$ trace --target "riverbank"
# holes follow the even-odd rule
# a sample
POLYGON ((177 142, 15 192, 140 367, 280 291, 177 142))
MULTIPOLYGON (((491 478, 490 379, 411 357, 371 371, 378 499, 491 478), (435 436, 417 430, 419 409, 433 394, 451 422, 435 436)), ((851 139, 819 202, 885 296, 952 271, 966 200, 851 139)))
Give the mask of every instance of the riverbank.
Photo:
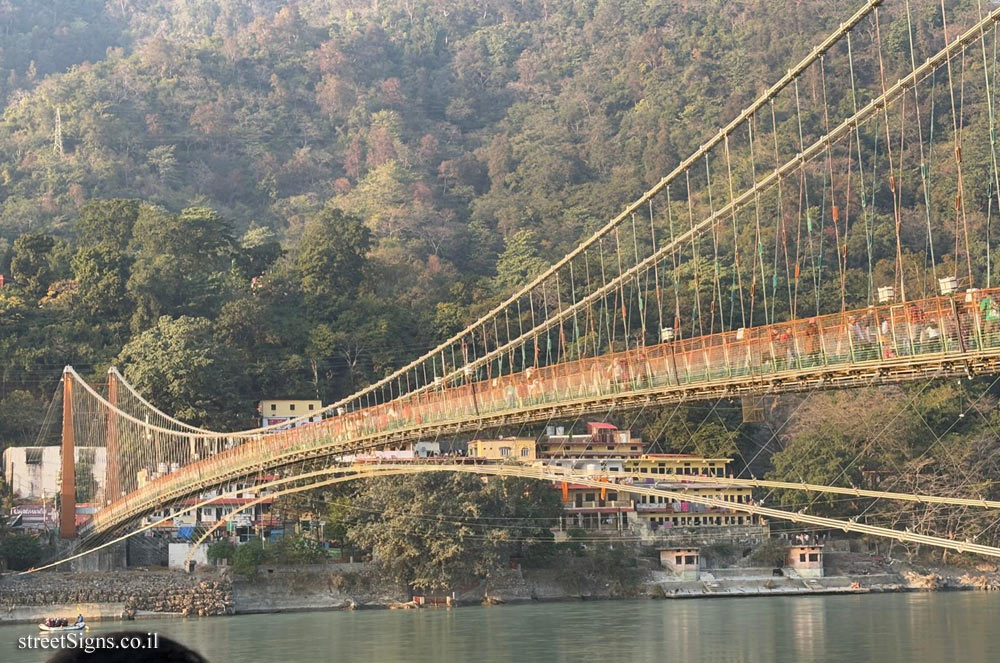
MULTIPOLYGON (((88 621, 341 610, 410 608, 419 607, 404 589, 381 582, 371 572, 345 573, 289 568, 262 575, 253 581, 233 581, 226 572, 192 576, 176 571, 124 571, 116 573, 52 573, 33 576, 9 576, 0 581, 0 624, 36 623, 48 616, 84 614, 88 621)), ((449 605, 488 605, 585 600, 647 599, 673 599, 854 594, 963 589, 973 590, 993 587, 976 581, 961 583, 944 581, 928 584, 926 576, 889 573, 854 577, 840 576, 822 578, 770 577, 757 572, 720 578, 706 571, 698 580, 682 581, 661 570, 647 573, 635 584, 625 585, 596 579, 584 586, 568 586, 559 580, 558 572, 547 569, 523 570, 504 568, 480 584, 450 595, 449 605)))
POLYGON ((123 619, 127 620, 166 616, 210 616, 234 614, 233 584, 227 574, 192 575, 164 569, 160 570, 126 570, 115 572, 46 572, 30 575, 6 575, 0 582, 0 623, 35 623, 48 616, 72 616, 83 614, 88 621, 123 619))
MULTIPOLYGON (((405 588, 387 582, 370 566, 356 564, 273 567, 262 568, 254 580, 234 579, 227 569, 205 568, 192 575, 169 569, 146 569, 111 572, 41 573, 29 576, 7 575, 0 580, 0 623, 35 623, 46 617, 84 614, 88 621, 341 610, 415 608, 420 606, 405 588)), ((789 569, 777 577, 771 568, 703 568, 696 580, 685 580, 654 566, 637 569, 632 576, 572 575, 555 568, 508 568, 495 570, 479 584, 428 598, 428 603, 455 605, 488 605, 587 600, 642 599, 673 599, 885 593, 915 591, 1000 590, 1000 571, 994 566, 936 568, 847 552, 828 556, 827 575, 821 578, 801 577, 789 569)))

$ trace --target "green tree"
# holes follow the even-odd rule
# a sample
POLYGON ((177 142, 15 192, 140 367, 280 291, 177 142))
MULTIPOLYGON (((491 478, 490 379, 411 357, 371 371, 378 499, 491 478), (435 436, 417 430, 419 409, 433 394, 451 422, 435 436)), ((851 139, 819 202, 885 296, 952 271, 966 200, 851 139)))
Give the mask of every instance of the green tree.
POLYGON ((231 354, 215 337, 212 324, 208 319, 183 316, 176 319, 164 316, 151 328, 131 340, 122 350, 117 360, 129 382, 141 393, 166 411, 182 420, 222 430, 249 423, 242 388, 242 369, 231 354))
POLYGON ((445 589, 481 578, 516 553, 525 553, 531 546, 551 546, 551 527, 562 511, 555 492, 547 483, 526 484, 523 480, 492 478, 484 483, 479 477, 455 473, 432 473, 401 478, 375 479, 367 482, 352 501, 354 516, 348 527, 348 538, 359 546, 370 550, 387 576, 397 582, 421 589, 445 589))
POLYGON ((252 539, 246 543, 236 547, 232 560, 232 564, 233 572, 240 575, 251 578, 256 577, 259 566, 265 559, 265 553, 262 542, 257 539, 252 539))
POLYGON ((0 446, 26 446, 34 444, 39 433, 39 429, 45 419, 45 415, 48 404, 44 398, 37 396, 25 389, 15 389, 8 393, 0 402, 0 446))
POLYGON ((355 295, 363 279, 366 262, 366 256, 372 245, 371 233, 359 219, 345 214, 342 210, 328 206, 308 221, 302 235, 296 261, 303 291, 317 310, 329 310, 329 302, 340 302, 355 295))
POLYGON ((505 249, 499 256, 496 267, 496 275, 493 281, 494 288, 497 293, 503 295, 512 293, 543 271, 547 266, 547 262, 538 256, 538 242, 535 233, 529 230, 521 230, 508 237, 505 244, 505 249))
POLYGON ((117 318, 127 313, 130 302, 127 296, 127 286, 131 261, 128 256, 111 242, 103 242, 78 250, 72 261, 73 274, 78 284, 78 302, 86 314, 93 316, 108 316, 117 318))
POLYGON ((221 539, 210 544, 206 551, 206 556, 209 562, 216 564, 223 559, 228 562, 232 562, 237 549, 228 541, 221 539))
POLYGON ((236 254, 236 261, 242 275, 248 280, 262 275, 282 254, 281 245, 272 229, 264 227, 252 227, 241 237, 236 254))
POLYGON ((42 548, 37 537, 25 534, 8 536, 0 540, 0 557, 4 558, 9 569, 17 571, 27 570, 39 562, 42 556, 42 548))
POLYGON ((131 245, 136 257, 126 289, 137 304, 133 320, 133 329, 139 331, 154 323, 160 315, 207 315, 217 307, 228 291, 227 279, 232 263, 233 242, 230 222, 213 210, 201 207, 184 209, 179 215, 171 215, 161 208, 142 206, 137 217, 131 245))
POLYGON ((111 247, 123 253, 129 245, 140 209, 140 204, 138 200, 111 199, 109 200, 90 200, 81 208, 75 226, 80 245, 86 247, 101 245, 111 247))
POLYGON ((49 286, 56 277, 52 262, 52 253, 56 243, 53 237, 44 234, 28 233, 20 236, 14 242, 11 263, 11 274, 16 283, 20 284, 25 293, 35 298, 40 298, 44 296, 49 286))

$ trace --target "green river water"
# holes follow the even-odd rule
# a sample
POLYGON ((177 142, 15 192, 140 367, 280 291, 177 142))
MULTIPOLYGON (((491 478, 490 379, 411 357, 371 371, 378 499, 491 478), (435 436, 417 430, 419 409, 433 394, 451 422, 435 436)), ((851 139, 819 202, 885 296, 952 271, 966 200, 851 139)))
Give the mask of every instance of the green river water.
MULTIPOLYGON (((969 592, 641 601, 590 601, 406 611, 323 612, 240 616, 226 618, 149 620, 94 625, 87 634, 93 636, 124 627, 161 633, 197 649, 212 662, 256 663, 317 661, 430 662, 635 661, 757 663, 832 661, 874 661, 878 663, 1000 662, 1000 594, 969 592)), ((0 626, 0 661, 43 662, 52 652, 17 650, 19 637, 39 634, 33 626, 0 626)))

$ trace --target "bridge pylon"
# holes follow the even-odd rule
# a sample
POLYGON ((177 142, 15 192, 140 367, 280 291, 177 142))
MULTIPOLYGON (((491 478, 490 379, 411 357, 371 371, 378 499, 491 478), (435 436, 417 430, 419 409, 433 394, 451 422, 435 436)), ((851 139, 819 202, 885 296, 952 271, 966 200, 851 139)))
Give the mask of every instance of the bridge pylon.
POLYGON ((75 467, 75 449, 73 407, 73 389, 71 368, 67 366, 63 374, 63 409, 61 455, 61 472, 59 538, 70 539, 76 537, 75 467))

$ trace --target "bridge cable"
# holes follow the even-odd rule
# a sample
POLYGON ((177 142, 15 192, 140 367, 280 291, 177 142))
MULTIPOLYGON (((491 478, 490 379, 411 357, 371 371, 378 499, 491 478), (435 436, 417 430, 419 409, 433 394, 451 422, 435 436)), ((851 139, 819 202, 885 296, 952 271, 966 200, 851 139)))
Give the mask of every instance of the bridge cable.
MULTIPOLYGON (((954 154, 957 176, 957 191, 955 201, 956 228, 955 267, 957 277, 958 261, 959 253, 958 244, 960 233, 959 221, 964 229, 964 235, 968 272, 970 287, 974 286, 966 212, 962 168, 962 129, 964 125, 964 118, 960 118, 961 111, 956 109, 955 95, 952 66, 952 57, 949 51, 946 63, 951 105, 952 122, 954 145, 954 154)), ((942 25, 945 44, 949 43, 947 19, 944 0, 940 1, 942 25)), ((965 48, 963 45, 961 57, 962 61, 961 100, 964 104, 964 82, 965 48)))

